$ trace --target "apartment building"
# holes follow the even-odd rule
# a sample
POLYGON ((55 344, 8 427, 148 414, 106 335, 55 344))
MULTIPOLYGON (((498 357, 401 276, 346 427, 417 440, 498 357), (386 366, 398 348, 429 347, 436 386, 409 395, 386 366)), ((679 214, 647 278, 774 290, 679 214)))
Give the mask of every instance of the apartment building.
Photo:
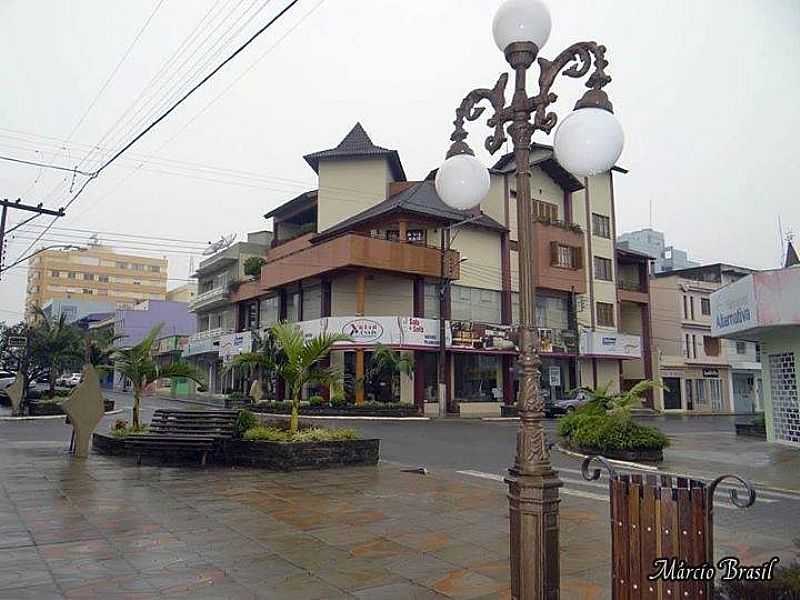
POLYGON ((165 299, 169 301, 190 303, 189 302, 193 301, 197 294, 198 285, 196 281, 191 281, 167 291, 165 299))
POLYGON ((711 305, 711 293, 752 273, 751 269, 720 263, 655 274, 651 287, 653 355, 654 367, 666 388, 656 392, 656 408, 660 410, 692 412, 749 413, 761 410, 761 374, 760 351, 758 344, 749 341, 720 339, 712 336, 711 305))
POLYGON ((92 245, 86 249, 69 251, 49 250, 42 252, 29 261, 25 316, 27 321, 33 318, 33 306, 44 307, 47 301, 61 299, 78 299, 112 303, 113 308, 129 308, 145 300, 164 300, 166 295, 167 269, 168 263, 166 259, 139 256, 115 252, 110 246, 92 245))
MULTIPOLYGON (((432 172, 424 181, 408 181, 397 151, 376 145, 358 123, 336 147, 303 157, 318 176, 318 188, 300 195, 266 214, 276 232, 258 280, 243 283, 230 298, 237 304, 236 325, 239 332, 267 328, 277 321, 297 322, 305 332, 344 331, 354 341, 339 345, 330 359, 347 373, 346 381, 362 381, 373 350, 379 343, 409 354, 415 364, 414 376, 400 378, 399 399, 430 409, 437 398, 440 318, 445 319, 447 409, 451 411, 500 413, 501 404, 512 405, 517 394, 516 326, 519 317, 517 213, 513 155, 504 155, 490 171, 491 190, 478 211, 455 211, 442 203, 434 189, 432 172)), ((577 386, 610 384, 613 390, 620 389, 624 361, 642 359, 641 335, 621 329, 615 227, 612 172, 580 181, 559 166, 549 147, 537 146, 532 154, 532 196, 536 200, 537 320, 541 340, 543 393, 556 399, 577 386)), ((357 402, 369 398, 372 392, 358 385, 351 391, 357 402)), ((639 332, 647 323, 635 323, 631 312, 624 323, 639 332)))
POLYGON ((223 364, 220 355, 220 342, 237 331, 236 308, 231 300, 231 296, 242 282, 252 279, 245 272, 245 261, 250 257, 264 257, 272 240, 272 231, 259 231, 248 234, 246 241, 236 243, 223 249, 202 261, 192 277, 197 279, 197 293, 189 303, 189 309, 194 315, 196 322, 196 331, 189 339, 188 345, 182 355, 208 375, 208 391, 213 394, 224 392, 230 385, 224 383, 223 364))

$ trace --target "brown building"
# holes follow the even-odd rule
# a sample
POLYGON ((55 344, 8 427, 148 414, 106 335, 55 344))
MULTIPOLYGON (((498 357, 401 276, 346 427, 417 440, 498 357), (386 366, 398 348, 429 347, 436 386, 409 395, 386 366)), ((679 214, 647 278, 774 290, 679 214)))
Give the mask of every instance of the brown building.
MULTIPOLYGON (((263 329, 278 321, 298 322, 305 332, 342 331, 353 336, 353 343, 338 346, 331 359, 349 375, 346 380, 361 380, 378 343, 413 355, 414 377, 403 377, 395 388, 400 399, 436 411, 440 317, 447 320, 447 406, 452 412, 498 414, 502 405, 515 402, 515 326, 518 321, 518 262, 514 157, 504 155, 491 170, 491 189, 479 210, 465 213, 445 206, 435 192, 432 173, 423 181, 408 181, 397 151, 376 146, 358 123, 337 147, 304 157, 319 178, 318 188, 302 194, 264 215, 273 220, 274 237, 259 279, 242 284, 230 298, 238 304, 236 330, 263 329)), ((532 155, 532 196, 536 201, 537 315, 543 363, 541 384, 547 399, 557 400, 579 385, 597 386, 610 382, 613 390, 647 375, 644 368, 627 371, 623 363, 641 360, 641 335, 647 325, 647 257, 616 252, 612 172, 579 181, 557 164, 549 147, 536 146, 532 155), (620 272, 629 277, 631 269, 645 274, 641 290, 618 288, 620 272)), ((386 387, 355 388, 356 401, 387 393, 386 387)))
POLYGON ((129 308, 144 300, 164 300, 166 296, 167 270, 168 260, 118 253, 108 246, 95 245, 83 250, 64 251, 50 250, 42 252, 29 261, 25 316, 28 321, 33 315, 33 306, 43 307, 52 300, 71 299, 96 302, 108 302, 112 309, 129 308))

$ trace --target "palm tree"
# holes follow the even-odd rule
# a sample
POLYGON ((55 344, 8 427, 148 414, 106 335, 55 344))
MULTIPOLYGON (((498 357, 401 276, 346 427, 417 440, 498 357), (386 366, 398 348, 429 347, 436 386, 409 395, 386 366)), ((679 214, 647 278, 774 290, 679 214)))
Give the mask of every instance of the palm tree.
POLYGON ((340 370, 334 367, 323 367, 320 363, 329 353, 337 341, 352 341, 348 335, 324 333, 307 340, 302 331, 296 324, 278 323, 271 328, 278 344, 285 354, 286 361, 278 367, 278 373, 285 381, 289 391, 292 407, 290 425, 290 434, 295 434, 298 429, 300 396, 304 386, 310 384, 328 385, 337 382, 341 376, 340 370))
POLYGON ((152 352, 154 343, 163 327, 163 322, 153 327, 143 340, 130 348, 120 349, 113 353, 112 358, 116 370, 129 380, 133 389, 134 399, 132 414, 132 429, 140 429, 140 405, 143 392, 150 384, 160 379, 189 378, 203 385, 203 376, 192 366, 187 363, 177 362, 161 368, 153 359, 152 352))
POLYGON ((35 305, 34 309, 37 319, 37 323, 33 329, 32 352, 43 363, 49 368, 49 392, 52 397, 55 393, 55 383, 59 371, 67 366, 76 364, 82 358, 80 333, 76 327, 66 323, 66 316, 63 312, 57 320, 52 319, 39 307, 35 305))
POLYGON ((663 388, 662 384, 656 381, 648 380, 642 380, 633 386, 630 390, 614 394, 609 392, 611 384, 610 382, 593 390, 588 390, 591 397, 590 403, 607 414, 630 418, 632 408, 641 406, 641 400, 647 391, 652 389, 663 388))
POLYGON ((254 331, 255 341, 255 351, 238 354, 226 367, 224 371, 229 372, 232 368, 242 367, 247 369, 251 378, 257 378, 266 384, 266 394, 269 399, 273 397, 275 379, 278 375, 281 365, 286 361, 286 357, 272 330, 268 330, 263 337, 254 331))
POLYGON ((98 369, 109 369, 112 365, 112 357, 116 351, 116 342, 124 338, 124 335, 116 334, 112 331, 107 329, 100 329, 102 330, 87 331, 84 336, 84 362, 93 366, 98 369))
POLYGON ((412 376, 414 371, 414 364, 412 359, 405 353, 395 351, 383 345, 378 345, 372 355, 368 376, 374 386, 376 381, 380 382, 388 379, 390 386, 389 388, 391 397, 389 401, 393 401, 397 396, 398 375, 412 376))

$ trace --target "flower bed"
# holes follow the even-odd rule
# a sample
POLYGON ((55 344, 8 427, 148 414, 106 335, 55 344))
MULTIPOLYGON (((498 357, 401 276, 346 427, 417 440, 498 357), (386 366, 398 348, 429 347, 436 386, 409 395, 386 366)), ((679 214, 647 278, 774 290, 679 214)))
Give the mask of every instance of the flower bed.
MULTIPOLYGON (((65 398, 45 400, 34 400, 29 402, 29 412, 30 416, 38 416, 65 415, 61 403, 65 398)), ((115 401, 104 398, 104 412, 107 413, 115 409, 115 401)))
MULTIPOLYGON (((374 416, 397 417, 414 417, 419 415, 417 408, 413 404, 367 402, 360 405, 351 404, 335 406, 319 405, 300 405, 300 415, 319 416, 374 416)), ((251 411, 264 414, 291 414, 291 402, 262 402, 248 407, 251 411)))

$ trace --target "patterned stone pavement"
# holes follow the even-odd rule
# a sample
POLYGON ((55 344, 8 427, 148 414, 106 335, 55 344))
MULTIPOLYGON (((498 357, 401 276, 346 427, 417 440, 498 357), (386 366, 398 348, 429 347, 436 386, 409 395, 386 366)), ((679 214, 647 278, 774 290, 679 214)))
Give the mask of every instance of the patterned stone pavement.
MULTIPOLYGON (((507 517, 504 487, 434 474, 426 476, 402 472, 398 466, 388 465, 286 474, 247 469, 141 466, 126 461, 97 456, 73 461, 52 444, 32 444, 0 450, 0 600, 193 598, 197 599, 324 599, 349 598, 376 600, 480 599, 509 598, 507 517)), ((562 599, 585 600, 606 597, 608 562, 607 505, 567 496, 562 503, 562 599)))

